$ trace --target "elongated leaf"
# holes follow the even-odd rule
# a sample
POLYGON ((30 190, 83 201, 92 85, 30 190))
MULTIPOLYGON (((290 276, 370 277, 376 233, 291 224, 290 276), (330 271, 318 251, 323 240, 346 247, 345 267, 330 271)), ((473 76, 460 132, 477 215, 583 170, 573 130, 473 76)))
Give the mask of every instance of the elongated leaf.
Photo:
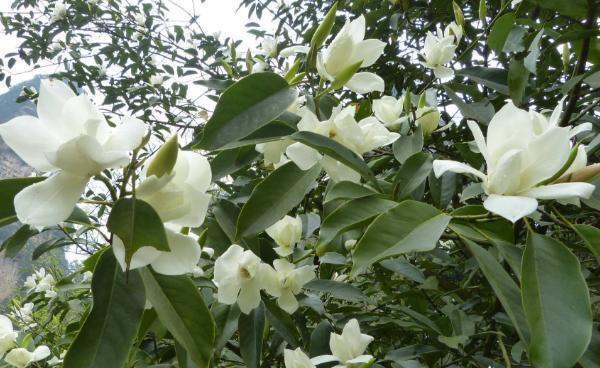
POLYGON ((265 324, 265 309, 262 303, 247 315, 242 313, 239 318, 238 327, 240 342, 240 350, 242 357, 248 368, 259 368, 262 353, 263 337, 263 332, 265 324))
POLYGON ((267 319, 280 336, 284 338, 291 348, 295 349, 299 345, 300 335, 291 316, 277 305, 274 301, 269 299, 270 298, 263 297, 263 302, 265 306, 267 319))
POLYGON ((496 20, 492 27, 489 35, 487 41, 490 48, 498 53, 502 52, 507 39, 509 34, 512 29, 515 22, 516 17, 514 13, 507 13, 496 20))
POLYGON ((196 148, 211 150, 219 149, 229 143, 242 139, 272 121, 284 112, 295 100, 297 96, 297 91, 289 86, 285 79, 272 72, 266 72, 252 74, 240 80, 225 90, 219 100, 212 116, 204 127, 202 137, 196 148))
POLYGON ((308 189, 320 173, 321 169, 318 165, 306 171, 299 169, 292 161, 275 170, 271 174, 255 187, 248 201, 243 207, 240 213, 237 224, 236 237, 238 240, 242 237, 259 233, 279 220, 283 217, 292 209, 300 203, 308 189))
POLYGON ((160 321, 186 350, 189 357, 198 367, 208 367, 211 359, 215 340, 215 324, 211 314, 206 306, 200 293, 189 277, 181 276, 164 276, 143 268, 140 272, 146 290, 147 298, 154 308, 160 321))
POLYGON ((369 188, 359 184, 353 182, 347 181, 340 181, 342 182, 335 183, 327 193, 324 202, 328 202, 339 199, 353 199, 370 196, 378 193, 369 188))
POLYGON ((592 336, 592 317, 588 287, 581 272, 579 260, 560 241, 530 232, 523 258, 522 269, 522 294, 523 306, 531 334, 529 349, 529 357, 534 366, 549 368, 572 367, 585 352, 592 336))
POLYGON ((459 109, 464 117, 473 119, 485 124, 489 123, 495 112, 493 105, 487 99, 483 99, 477 102, 467 103, 460 97, 451 89, 445 86, 444 85, 444 89, 454 104, 456 104, 459 109))
POLYGON ((150 246, 162 251, 168 251, 170 250, 162 221, 159 216, 149 204, 139 199, 126 198, 117 200, 114 206, 107 221, 107 227, 109 231, 115 234, 122 240, 125 247, 125 260, 128 266, 132 256, 139 248, 146 246, 150 246))
POLYGON ((509 94, 515 105, 519 106, 522 102, 525 91, 529 77, 529 71, 526 69, 522 60, 517 60, 513 58, 510 63, 509 68, 508 80, 509 90, 509 94))
POLYGON ((367 301, 368 299, 362 292, 360 289, 350 284, 333 280, 317 279, 318 280, 313 280, 303 286, 306 289, 330 294, 332 297, 353 302, 360 301, 367 301))
POLYGON ((427 178, 432 169, 433 159, 430 154, 419 152, 408 158, 394 177, 394 184, 393 195, 394 199, 405 199, 423 183, 427 178))
POLYGON ((230 149, 245 146, 253 146, 257 144, 276 140, 279 138, 287 136, 296 132, 297 130, 295 126, 279 120, 275 120, 264 126, 247 136, 238 141, 231 142, 222 147, 225 149, 230 149))
POLYGON ((470 67, 468 68, 464 68, 457 72, 457 75, 466 76, 474 81, 494 90, 505 95, 508 95, 508 75, 506 69, 497 68, 475 67, 470 67))
POLYGON ((333 158, 356 171, 365 179, 374 183, 377 188, 378 184, 371 170, 361 157, 341 144, 329 138, 319 134, 307 131, 299 131, 288 138, 311 147, 324 154, 333 158))
POLYGON ((392 144, 392 148, 394 156, 400 163, 404 163, 409 157, 422 150, 424 137, 423 138, 422 126, 418 125, 414 132, 409 135, 402 135, 392 144))
POLYGON ((445 209, 450 203, 456 193, 457 181, 457 174, 452 172, 447 172, 437 179, 433 171, 428 175, 428 180, 430 192, 433 202, 439 209, 445 209))
POLYGON ((359 198, 346 202, 326 217, 321 226, 317 248, 317 252, 320 256, 331 249, 327 246, 335 237, 348 230, 355 227, 366 224, 376 216, 388 210, 397 205, 396 202, 379 198, 374 196, 359 198))
POLYGON ((413 251, 428 251, 434 249, 439 239, 449 222, 450 217, 431 206, 417 201, 407 200, 377 217, 371 224, 357 244, 353 256, 353 266, 351 274, 356 275, 364 270, 370 265, 385 258, 413 251))
POLYGON ((217 338, 216 336, 215 350, 218 355, 222 349, 223 349, 228 341, 233 335, 237 331, 238 321, 241 312, 237 304, 230 305, 218 304, 214 304, 211 310, 213 314, 216 326, 217 338))
POLYGON ((123 367, 126 363, 129 351, 132 347, 144 310, 146 300, 143 283, 137 270, 130 271, 128 276, 122 271, 111 250, 103 252, 95 268, 92 284, 93 307, 77 336, 71 345, 64 360, 64 368, 106 368, 123 367))
POLYGON ((217 180, 226 176, 232 174, 253 162, 260 156, 260 153, 255 150, 253 146, 247 146, 243 147, 220 151, 210 162, 213 180, 217 180))
POLYGON ((589 225, 580 224, 578 225, 573 225, 578 235, 582 238, 589 249, 595 256, 599 263, 600 261, 600 229, 589 225))
POLYGON ((0 226, 4 226, 17 220, 14 205, 14 198, 20 191, 28 186, 41 181, 45 179, 45 177, 26 177, 24 178, 13 178, 0 180, 0 226))
POLYGON ((588 1, 584 0, 573 0, 569 1, 561 0, 527 0, 530 2, 540 6, 544 8, 558 11, 561 14, 574 17, 583 17, 587 14, 588 1))
POLYGON ((27 243, 30 238, 39 232, 28 225, 23 225, 11 236, 4 241, 0 247, 0 250, 4 251, 6 257, 13 258, 18 255, 18 254, 27 243))
POLYGON ((462 239, 474 256, 481 270, 491 286, 511 321, 520 338, 527 343, 530 338, 526 320, 521 300, 521 292, 518 285, 506 272, 500 263, 489 252, 468 239, 462 239))

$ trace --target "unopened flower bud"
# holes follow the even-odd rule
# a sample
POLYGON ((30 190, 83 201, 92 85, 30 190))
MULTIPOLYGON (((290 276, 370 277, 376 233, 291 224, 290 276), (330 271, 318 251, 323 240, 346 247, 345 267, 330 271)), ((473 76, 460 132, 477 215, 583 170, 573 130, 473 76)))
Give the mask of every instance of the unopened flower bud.
POLYGON ((179 149, 177 139, 177 135, 175 135, 168 140, 167 140, 159 150, 155 153, 154 157, 150 163, 147 172, 147 176, 151 176, 154 175, 158 177, 162 177, 163 175, 171 173, 176 163, 179 149))

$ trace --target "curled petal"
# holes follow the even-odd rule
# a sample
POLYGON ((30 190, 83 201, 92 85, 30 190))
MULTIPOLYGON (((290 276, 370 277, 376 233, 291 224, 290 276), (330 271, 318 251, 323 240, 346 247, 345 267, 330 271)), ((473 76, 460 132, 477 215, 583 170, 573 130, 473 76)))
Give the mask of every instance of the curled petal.
POLYGON ((346 84, 346 87, 354 92, 361 94, 368 93, 376 91, 383 92, 385 88, 385 84, 382 78, 376 74, 368 72, 360 72, 355 74, 346 84))
POLYGON ((537 208, 538 203, 536 199, 530 197, 520 196, 508 196, 491 194, 484 202, 484 206, 487 210, 500 216, 514 223, 521 218, 533 213, 537 208))
POLYGON ((434 160, 433 164, 433 168, 435 176, 439 178, 441 176, 446 172, 449 171, 461 174, 470 174, 476 176, 482 180, 486 180, 486 175, 480 171, 475 169, 468 165, 460 162, 449 160, 434 160))
POLYGON ((595 185, 589 183, 577 182, 571 183, 561 183, 542 186, 533 188, 521 193, 521 194, 538 199, 565 199, 577 197, 580 198, 589 198, 595 190, 595 185))
POLYGON ((302 170, 308 170, 316 164, 321 160, 323 156, 316 150, 302 143, 297 142, 290 145, 286 150, 286 155, 302 170))
POLYGON ((160 252, 159 256, 151 264, 153 269, 157 272, 164 275, 179 275, 192 272, 199 262, 201 255, 201 248, 194 238, 181 234, 169 229, 165 229, 170 249, 170 252, 160 252))
POLYGON ((143 139, 147 132, 147 129, 144 123, 140 120, 136 118, 125 118, 122 123, 112 130, 108 139, 103 146, 105 150, 112 150, 129 151, 135 149, 141 144, 143 139))
MULTIPOLYGON (((130 270, 139 268, 144 267, 150 264, 157 259, 161 252, 153 247, 148 246, 139 248, 133 255, 130 264, 129 268, 130 270)), ((123 271, 127 271, 127 267, 125 259, 125 247, 123 242, 118 236, 114 236, 112 246, 113 252, 115 256, 123 271)))

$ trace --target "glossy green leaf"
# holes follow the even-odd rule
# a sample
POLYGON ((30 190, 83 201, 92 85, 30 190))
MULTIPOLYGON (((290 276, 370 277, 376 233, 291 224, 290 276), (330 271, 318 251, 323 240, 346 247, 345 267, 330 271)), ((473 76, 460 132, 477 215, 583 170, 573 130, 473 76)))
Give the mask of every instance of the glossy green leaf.
POLYGON ((508 76, 509 94, 511 98, 515 105, 519 106, 523 101, 524 94, 528 83, 529 75, 529 71, 526 69, 522 60, 517 60, 513 58, 510 63, 509 68, 508 76))
POLYGON ((288 138, 311 147, 322 153, 339 161, 357 172, 366 180, 373 182, 375 186, 379 186, 371 170, 361 157, 341 144, 329 138, 319 134, 307 131, 299 131, 288 138))
POLYGON ((480 101, 469 103, 467 103, 451 89, 444 85, 444 89, 454 104, 456 104, 459 109, 464 117, 476 120, 484 124, 488 124, 494 115, 495 111, 493 105, 487 99, 483 99, 480 101))
POLYGON ((538 5, 543 8, 557 11, 561 14, 574 17, 583 17, 587 14, 588 2, 587 0, 572 0, 568 1, 562 0, 526 0, 532 3, 538 5))
POLYGON ((321 255, 330 250, 329 243, 342 233, 352 228, 366 224, 375 217, 397 205, 397 202, 379 198, 375 196, 369 196, 348 201, 339 207, 323 220, 319 234, 319 241, 317 247, 317 254, 321 255))
POLYGON ((464 243, 466 244, 478 263, 480 269, 492 287, 501 304, 511 320, 515 329, 523 341, 529 342, 529 332, 521 300, 521 292, 517 284, 504 269, 503 267, 490 252, 484 249, 475 243, 467 239, 463 239, 464 243))
POLYGON ((446 228, 451 218, 430 205, 420 202, 407 200, 377 217, 369 226, 357 244, 353 254, 353 268, 351 274, 356 275, 363 271, 372 264, 383 259, 408 252, 421 251, 428 251, 434 249, 440 237, 446 228))
POLYGON ((360 184, 348 181, 343 181, 334 183, 330 190, 326 194, 324 202, 325 203, 335 200, 344 199, 353 199, 365 197, 377 194, 377 192, 370 188, 364 186, 360 184))
POLYGON ((514 13, 508 13, 503 15, 495 21, 490 31, 489 35, 487 39, 488 46, 493 50, 499 53, 503 51, 507 38, 515 23, 516 17, 514 13))
POLYGON ((219 149, 229 143, 242 139, 272 121, 284 112, 295 100, 297 96, 297 91, 289 86, 285 79, 272 72, 265 72, 252 74, 240 80, 225 90, 219 100, 212 116, 205 126, 202 132, 202 137, 196 148, 211 150, 219 149))
POLYGON ((578 224, 573 226, 577 233, 584 241, 586 245, 600 263, 600 229, 597 228, 590 225, 578 224))
POLYGON ((367 301, 368 299, 362 292, 361 290, 351 284, 332 280, 316 279, 304 285, 305 289, 316 291, 329 294, 335 298, 352 302, 363 301, 367 301))
POLYGON ((245 146, 237 148, 220 151, 210 162, 213 180, 217 180, 234 173, 239 170, 255 161, 261 154, 255 150, 254 146, 245 146))
POLYGON ((445 209, 450 203, 456 192, 458 177, 456 173, 450 172, 444 173, 441 177, 437 178, 432 170, 428 176, 428 180, 430 192, 433 202, 439 209, 445 209))
POLYGON ((69 349, 63 363, 64 368, 106 368, 123 367, 127 361, 128 354, 133 345, 144 310, 146 300, 143 283, 137 270, 130 271, 128 275, 124 273, 114 257, 113 252, 109 250, 102 254, 95 268, 91 286, 93 299, 93 306, 82 327, 69 349))
POLYGON ((45 177, 25 177, 23 178, 13 178, 0 180, 0 227, 16 221, 17 219, 14 207, 14 198, 20 191, 28 186, 41 181, 45 179, 45 177))
POLYGON ((317 164, 311 169, 304 171, 298 168, 293 162, 289 162, 274 171, 260 183, 255 187, 246 203, 242 208, 237 222, 236 239, 239 239, 244 236, 258 234, 282 218, 292 209, 302 201, 306 192, 315 181, 321 170, 317 164))
POLYGON ((241 312, 237 304, 229 305, 219 304, 215 304, 211 307, 211 311, 214 317, 216 328, 216 333, 217 333, 215 345, 215 350, 218 355, 237 330, 239 315, 240 317, 241 312))
POLYGON ((532 41, 528 49, 529 53, 524 60, 524 64, 525 68, 531 72, 531 73, 536 74, 536 65, 539 58, 540 52, 540 41, 542 36, 544 32, 544 29, 541 29, 536 35, 532 41))
POLYGON ((30 238, 39 232, 28 225, 23 225, 11 236, 6 239, 0 246, 0 250, 4 251, 5 256, 11 258, 15 258, 27 243, 30 238))
POLYGON ((468 67, 457 72, 457 75, 465 76, 472 80, 496 91, 505 95, 508 95, 509 91, 507 82, 508 78, 507 70, 500 68, 476 67, 468 67))
POLYGON ((579 260, 560 241, 530 232, 522 263, 522 302, 531 334, 529 349, 529 357, 534 366, 549 368, 557 368, 572 367, 585 352, 592 336, 592 315, 590 305, 589 291, 581 271, 579 260))
POLYGON ((404 163, 408 158, 423 149, 423 139, 424 139, 421 125, 418 125, 414 132, 410 135, 408 134, 402 135, 392 144, 392 148, 394 156, 400 163, 404 163))
POLYGON ((148 299, 156 311, 158 318, 161 322, 173 336, 185 349, 190 359, 200 367, 208 367, 212 358, 215 339, 215 324, 211 314, 206 306, 200 293, 190 278, 183 276, 166 276, 158 274, 144 267, 140 272, 148 299))
POLYGON ((141 200, 132 198, 124 198, 118 200, 115 204, 111 212, 107 222, 107 226, 108 230, 116 235, 122 240, 125 247, 125 260, 128 266, 134 253, 140 248, 146 246, 150 246, 162 251, 170 251, 163 223, 156 211, 147 203, 141 200))
POLYGON ((248 314, 241 313, 238 322, 238 326, 240 345, 240 350, 242 357, 248 368, 259 368, 262 356, 263 334, 265 323, 265 309, 262 303, 248 314))
POLYGON ((408 198, 427 178, 433 167, 433 159, 431 155, 423 152, 418 152, 408 158, 401 167, 394 178, 393 189, 393 198, 397 200, 408 198))
POLYGON ((299 346, 300 340, 300 335, 292 318, 289 313, 280 308, 273 300, 263 297, 263 302, 265 307, 267 320, 273 327, 284 339, 292 349, 294 349, 299 346))

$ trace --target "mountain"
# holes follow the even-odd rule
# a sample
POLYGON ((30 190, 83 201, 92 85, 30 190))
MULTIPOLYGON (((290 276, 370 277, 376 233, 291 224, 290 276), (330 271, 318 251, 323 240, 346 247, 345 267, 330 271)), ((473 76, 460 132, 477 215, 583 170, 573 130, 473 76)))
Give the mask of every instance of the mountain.
MULTIPOLYGON (((35 268, 57 264, 63 269, 67 269, 68 265, 63 251, 59 249, 47 254, 36 261, 32 261, 32 252, 39 244, 52 238, 53 234, 49 232, 45 232, 39 235, 32 237, 20 253, 13 259, 5 258, 0 252, 0 299, 0 303, 10 297, 15 289, 35 268)), ((39 90, 40 77, 35 77, 34 79, 15 85, 8 91, 0 96, 0 123, 4 123, 15 117, 23 115, 31 115, 36 116, 36 106, 31 102, 17 103, 16 100, 25 86, 33 86, 39 90)), ((0 179, 29 176, 34 170, 23 162, 0 138, 0 179)), ((0 228, 0 244, 8 238, 22 225, 14 223, 0 228)))

